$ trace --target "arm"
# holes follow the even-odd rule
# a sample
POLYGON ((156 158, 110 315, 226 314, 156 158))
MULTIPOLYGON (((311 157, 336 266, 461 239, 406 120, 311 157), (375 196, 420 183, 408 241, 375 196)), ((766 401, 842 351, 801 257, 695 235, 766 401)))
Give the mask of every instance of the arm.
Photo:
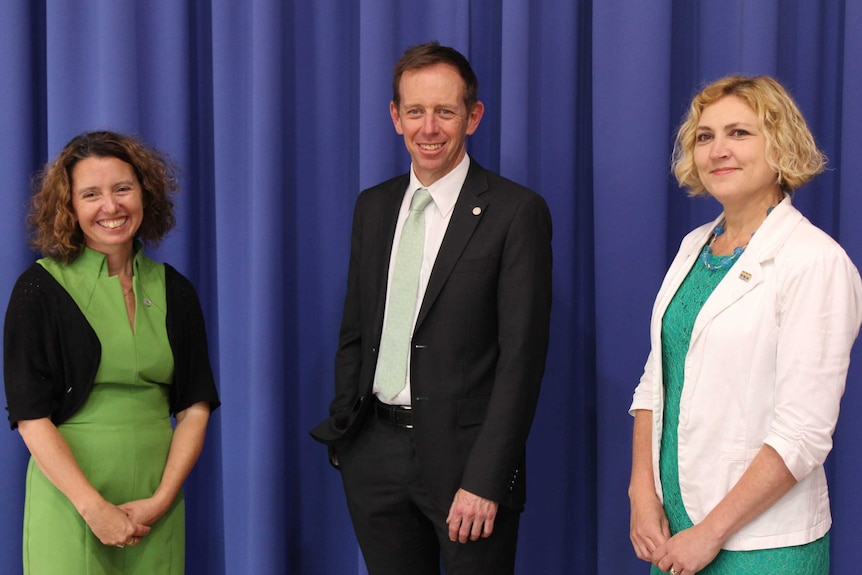
POLYGON ((336 444, 346 439, 355 429, 354 425, 361 410, 364 390, 360 390, 360 376, 362 368, 363 321, 368 322, 371 318, 363 317, 361 306, 363 298, 373 297, 362 291, 362 275, 370 273, 369 268, 375 268, 373 257, 368 256, 375 251, 374 247, 366 248, 363 259, 362 239, 363 217, 364 210, 362 206, 366 204, 367 192, 363 192, 357 200, 353 216, 347 285, 339 334, 338 348, 334 363, 334 395, 329 405, 329 416, 310 431, 314 439, 327 445, 330 463, 338 469, 339 463, 336 444))
POLYGON ((37 464, 46 477, 68 498, 99 540, 105 545, 123 545, 136 543, 135 537, 141 537, 151 532, 149 527, 128 517, 124 511, 105 500, 87 480, 67 443, 48 417, 34 420, 23 420, 18 422, 20 434, 37 464))
POLYGON ((669 524, 662 505, 656 493, 652 461, 652 410, 638 409, 635 413, 632 454, 632 467, 629 492, 631 510, 630 523, 630 538, 638 558, 651 562, 655 550, 670 538, 669 524))
POLYGON ((204 444, 206 429, 210 414, 210 403, 203 400, 176 414, 177 424, 173 435, 165 467, 159 486, 150 498, 129 502, 119 506, 136 522, 145 525, 152 525, 168 511, 198 459, 204 444))
POLYGON ((777 328, 774 386, 768 390, 773 406, 772 420, 762 446, 737 483, 697 525, 676 535, 654 553, 654 562, 661 568, 673 567, 684 572, 697 571, 709 564, 727 540, 766 511, 815 470, 822 466, 832 446, 832 436, 838 417, 840 399, 844 389, 851 349, 862 320, 862 289, 858 274, 846 254, 830 240, 824 246, 822 236, 809 235, 788 250, 793 256, 787 261, 776 258, 777 328))
POLYGON ((447 521, 450 539, 463 542, 491 535, 499 501, 509 498, 513 476, 518 470, 537 405, 548 345, 551 301, 552 235, 550 214, 547 205, 540 196, 530 195, 516 208, 502 246, 496 292, 490 301, 496 301, 496 343, 499 348, 492 391, 480 434, 473 446, 463 474, 461 486, 452 503, 447 521))
POLYGON ((764 445, 735 486, 707 516, 702 522, 689 529, 682 531, 657 548, 652 555, 653 563, 666 572, 672 566, 678 571, 697 573, 712 561, 728 538, 760 515, 789 491, 797 482, 777 452, 768 445, 764 445))

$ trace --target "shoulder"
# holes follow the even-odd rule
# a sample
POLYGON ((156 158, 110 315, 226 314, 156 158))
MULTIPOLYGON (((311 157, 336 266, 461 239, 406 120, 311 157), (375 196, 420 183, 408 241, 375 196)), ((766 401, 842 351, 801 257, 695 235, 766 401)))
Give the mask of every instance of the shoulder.
POLYGON ((405 173, 389 179, 385 181, 361 191, 357 199, 357 204, 364 203, 373 203, 387 200, 394 195, 399 197, 406 189, 410 181, 410 175, 405 173))
POLYGON ((10 304, 32 300, 43 302, 45 297, 60 292, 66 293, 56 280, 41 264, 33 262, 17 279, 12 292, 10 304))
POLYGON ((852 264, 849 257, 844 249, 834 238, 802 216, 798 223, 788 235, 781 249, 776 255, 776 261, 789 260, 795 261, 801 264, 810 263, 816 261, 840 261, 852 264))
POLYGON ((545 199, 537 192, 525 186, 494 172, 484 169, 474 161, 471 165, 460 196, 458 202, 470 204, 475 200, 481 203, 486 203, 487 207, 497 214, 509 214, 516 218, 527 218, 545 222, 546 225, 550 225, 550 210, 545 199))
POLYGON ((471 165, 463 187, 470 189, 475 189, 480 192, 486 190, 491 192, 498 196, 514 199, 527 200, 539 200, 544 201, 540 194, 524 185, 516 182, 497 173, 486 169, 477 162, 471 158, 471 165))
POLYGON ((197 292, 192 282, 185 276, 169 264, 164 263, 165 283, 166 294, 169 312, 174 311, 182 311, 186 313, 199 308, 200 304, 197 292))
POLYGON ((159 264, 164 266, 165 281, 168 291, 188 291, 196 294, 196 290, 192 281, 168 263, 163 264, 159 264))

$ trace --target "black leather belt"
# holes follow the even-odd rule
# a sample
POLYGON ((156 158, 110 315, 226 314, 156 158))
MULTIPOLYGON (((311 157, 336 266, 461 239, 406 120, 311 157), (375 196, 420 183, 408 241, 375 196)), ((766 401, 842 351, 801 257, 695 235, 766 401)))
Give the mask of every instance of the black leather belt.
POLYGON ((380 402, 375 395, 374 406, 377 419, 394 426, 409 429, 413 429, 413 415, 411 406, 391 405, 380 402))

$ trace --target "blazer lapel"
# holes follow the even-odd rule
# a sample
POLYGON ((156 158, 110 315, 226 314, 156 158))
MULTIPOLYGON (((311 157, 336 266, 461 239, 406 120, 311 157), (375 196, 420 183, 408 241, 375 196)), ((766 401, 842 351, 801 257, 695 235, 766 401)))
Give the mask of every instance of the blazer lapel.
POLYGON ((485 212, 488 203, 479 197, 488 187, 484 169, 472 159, 468 174, 455 205, 449 224, 432 270, 416 323, 416 328, 420 326, 446 282, 485 212))
POLYGON ((691 339, 692 344, 715 317, 764 281, 763 264, 773 259, 802 218, 801 214, 792 206, 789 196, 778 205, 753 236, 746 250, 709 297, 698 315, 693 328, 691 339))
MULTIPOLYGON (((382 332, 388 281, 389 267, 396 225, 401 204, 410 179, 409 174, 402 177, 395 179, 385 193, 385 198, 378 222, 379 227, 377 233, 379 240, 376 248, 371 248, 377 284, 376 289, 377 296, 375 316, 376 322, 376 333, 378 338, 382 332)), ((374 218, 374 213, 369 216, 374 218)))

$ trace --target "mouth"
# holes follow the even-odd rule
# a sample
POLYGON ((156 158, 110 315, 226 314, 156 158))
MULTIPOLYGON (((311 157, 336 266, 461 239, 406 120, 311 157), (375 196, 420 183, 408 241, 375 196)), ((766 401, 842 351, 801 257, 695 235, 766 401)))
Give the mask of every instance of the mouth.
POLYGON ((736 168, 728 167, 721 167, 723 168, 718 168, 713 170, 709 173, 719 176, 728 174, 732 173, 736 171, 736 168))
POLYGON ((121 217, 123 218, 118 218, 106 220, 102 220, 97 222, 99 226, 109 230, 115 229, 120 227, 128 221, 128 217, 121 217))
POLYGON ((422 150, 431 152, 436 151, 443 148, 443 144, 437 143, 439 144, 416 144, 422 150))

